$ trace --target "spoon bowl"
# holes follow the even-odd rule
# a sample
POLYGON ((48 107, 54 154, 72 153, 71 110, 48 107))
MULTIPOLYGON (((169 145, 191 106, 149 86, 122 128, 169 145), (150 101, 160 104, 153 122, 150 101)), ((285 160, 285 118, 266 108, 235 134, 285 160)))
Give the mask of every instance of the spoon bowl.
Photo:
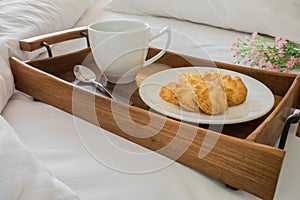
POLYGON ((96 81, 96 75, 93 71, 86 67, 82 65, 75 65, 73 69, 74 74, 77 79, 82 82, 87 83, 92 83, 102 90, 103 91, 113 99, 125 103, 132 105, 132 102, 127 99, 115 94, 108 88, 99 82, 96 81))
POLYGON ((86 83, 92 83, 92 82, 96 81, 96 76, 94 72, 88 68, 84 66, 80 65, 76 65, 73 70, 74 72, 75 77, 80 81, 86 83))

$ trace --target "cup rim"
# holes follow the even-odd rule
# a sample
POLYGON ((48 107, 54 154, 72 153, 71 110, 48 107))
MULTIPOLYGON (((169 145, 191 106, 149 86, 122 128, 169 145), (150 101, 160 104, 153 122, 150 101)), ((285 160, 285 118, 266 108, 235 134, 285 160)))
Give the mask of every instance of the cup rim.
POLYGON ((109 20, 103 20, 94 22, 88 25, 88 30, 91 30, 96 32, 109 33, 116 33, 135 32, 147 29, 151 26, 149 24, 143 21, 138 20, 124 19, 111 19, 109 20), (144 25, 138 28, 132 29, 131 29, 123 31, 110 31, 98 30, 92 27, 98 24, 112 23, 110 22, 112 22, 130 22, 137 23, 142 25, 144 25))

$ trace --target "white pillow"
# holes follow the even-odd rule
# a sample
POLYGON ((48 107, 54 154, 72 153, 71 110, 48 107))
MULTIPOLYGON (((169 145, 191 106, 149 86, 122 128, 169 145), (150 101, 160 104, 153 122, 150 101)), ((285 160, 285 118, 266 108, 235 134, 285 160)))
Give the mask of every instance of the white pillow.
POLYGON ((186 20, 198 23, 202 23, 218 27, 252 33, 256 31, 272 36, 287 36, 288 39, 292 41, 300 44, 299 30, 300 30, 300 0, 288 0, 284 1, 280 0, 202 0, 158 0, 110 0, 106 9, 117 12, 122 12, 141 15, 149 15, 176 18, 182 20, 186 20))
POLYGON ((44 168, 41 165, 34 156, 24 145, 19 139, 10 125, 0 115, 0 188, 0 199, 10 199, 31 200, 35 199, 48 200, 77 200, 79 199, 73 191, 60 181, 53 176, 44 168))
POLYGON ((9 66, 8 57, 15 56, 23 60, 35 58, 34 57, 41 52, 37 51, 33 53, 26 53, 21 51, 19 47, 19 40, 25 38, 65 29, 72 27, 85 12, 94 0, 0 0, 0 47, 0 113, 14 90, 13 78, 9 66))

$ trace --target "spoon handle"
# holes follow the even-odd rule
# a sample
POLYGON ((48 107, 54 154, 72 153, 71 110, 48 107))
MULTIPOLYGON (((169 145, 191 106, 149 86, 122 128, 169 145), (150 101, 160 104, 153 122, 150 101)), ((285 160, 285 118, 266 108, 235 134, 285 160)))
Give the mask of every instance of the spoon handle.
POLYGON ((93 82, 96 86, 104 91, 108 95, 113 99, 124 103, 127 104, 132 105, 133 103, 129 100, 116 94, 115 94, 109 89, 107 87, 96 81, 93 81, 93 82))

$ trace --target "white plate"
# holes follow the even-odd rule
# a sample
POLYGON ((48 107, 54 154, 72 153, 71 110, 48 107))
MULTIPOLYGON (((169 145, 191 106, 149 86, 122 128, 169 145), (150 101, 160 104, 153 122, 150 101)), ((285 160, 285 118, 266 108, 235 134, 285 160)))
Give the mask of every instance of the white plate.
POLYGON ((185 67, 181 68, 176 68, 159 72, 148 77, 140 84, 139 93, 143 101, 152 109, 164 115, 184 121, 203 124, 229 124, 245 122, 261 117, 271 110, 274 104, 274 97, 270 89, 256 79, 237 72, 222 69, 206 67, 185 67), (240 77, 243 81, 248 89, 248 93, 246 101, 241 105, 229 107, 225 113, 217 115, 208 115, 201 112, 191 112, 184 109, 179 106, 174 105, 163 100, 159 95, 161 87, 171 82, 178 82, 178 75, 187 72, 196 72, 201 74, 210 70, 216 70, 222 73, 240 77))

